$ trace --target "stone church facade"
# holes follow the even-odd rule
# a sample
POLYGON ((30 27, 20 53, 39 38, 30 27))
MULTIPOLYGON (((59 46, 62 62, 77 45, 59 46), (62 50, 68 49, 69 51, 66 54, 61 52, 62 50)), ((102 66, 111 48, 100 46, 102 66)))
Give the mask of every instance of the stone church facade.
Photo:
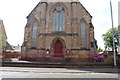
POLYGON ((75 1, 69 0, 71 2, 64 2, 59 0, 55 2, 51 2, 48 0, 46 1, 42 0, 42 1, 38 3, 38 4, 33 10, 27 17, 27 23, 25 29, 24 37, 24 41, 22 47, 22 53, 27 53, 23 56, 28 55, 32 53, 35 54, 50 54, 52 55, 51 58, 64 58, 66 53, 75 54, 78 56, 81 54, 85 54, 83 53, 90 55, 88 54, 96 53, 96 41, 94 37, 94 27, 92 24, 92 17, 89 13, 78 0, 73 0, 75 1))

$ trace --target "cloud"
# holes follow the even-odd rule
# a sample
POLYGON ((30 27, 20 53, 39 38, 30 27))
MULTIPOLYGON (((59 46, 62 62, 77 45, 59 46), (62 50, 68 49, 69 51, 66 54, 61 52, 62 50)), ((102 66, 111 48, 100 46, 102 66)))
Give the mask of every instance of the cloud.
POLYGON ((27 20, 26 18, 27 16, 37 4, 38 4, 39 0, 34 1, 32 0, 0 0, 0 17, 4 22, 5 27, 8 38, 8 42, 12 45, 16 45, 20 44, 21 45, 23 41, 24 37, 24 29, 26 22, 27 24, 27 20))
MULTIPOLYGON (((38 3, 41 0, 0 0, 0 18, 3 19, 7 34, 8 38, 8 42, 10 42, 10 44, 15 45, 19 44, 21 45, 23 41, 24 37, 24 29, 25 25, 27 22, 26 16, 28 16, 28 15, 38 3)), ((95 37, 98 41, 98 45, 103 48, 104 46, 103 39, 102 41, 101 35, 111 28, 111 22, 110 9, 110 5, 109 0, 80 0, 80 1, 87 10, 93 17, 92 21, 95 28, 95 37)), ((120 0, 112 0, 113 10, 114 22, 114 26, 116 27, 118 26, 117 22, 118 24, 118 18, 117 20, 118 14, 118 1, 120 0)))
MULTIPOLYGON (((103 40, 101 36, 102 36, 102 34, 106 33, 111 27, 112 29, 111 20, 110 5, 110 0, 84 0, 80 0, 81 2, 85 7, 88 11, 93 17, 92 21, 95 28, 95 38, 96 38, 98 42, 98 46, 102 48, 104 48, 104 45, 103 40)), ((118 25, 118 1, 120 0, 111 0, 112 1, 113 15, 114 23, 114 27, 117 27, 118 25)))

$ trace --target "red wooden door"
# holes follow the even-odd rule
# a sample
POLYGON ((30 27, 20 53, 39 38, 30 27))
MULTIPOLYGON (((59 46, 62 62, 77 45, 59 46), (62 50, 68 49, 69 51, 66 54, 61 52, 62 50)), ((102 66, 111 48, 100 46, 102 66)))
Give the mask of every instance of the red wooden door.
POLYGON ((62 50, 63 46, 61 42, 59 40, 57 41, 56 42, 54 46, 54 57, 62 57, 62 50))

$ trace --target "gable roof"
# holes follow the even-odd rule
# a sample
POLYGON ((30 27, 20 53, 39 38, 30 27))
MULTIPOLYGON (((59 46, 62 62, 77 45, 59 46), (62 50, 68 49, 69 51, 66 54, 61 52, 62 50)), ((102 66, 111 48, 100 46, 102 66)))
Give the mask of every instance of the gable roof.
MULTIPOLYGON (((53 1, 57 2, 57 0, 41 0, 37 5, 30 13, 27 17, 27 19, 30 15, 39 5, 40 4, 44 2, 48 3, 46 2, 52 2, 53 1)), ((90 16, 92 19, 92 17, 88 11, 86 9, 80 2, 81 1, 75 0, 68 0, 68 2, 78 2, 84 9, 90 16)), ((63 1, 64 1, 66 0, 61 0, 63 1)), ((59 1, 60 1, 60 0, 59 0, 59 1)))
POLYGON ((40 3, 41 5, 41 0, 37 5, 30 13, 26 18, 28 18, 33 11, 39 6, 40 3))
POLYGON ((84 9, 90 16, 92 18, 91 14, 90 14, 84 6, 79 2, 79 3, 84 9))
POLYGON ((7 46, 6 49, 9 50, 13 50, 12 46, 7 42, 7 46))

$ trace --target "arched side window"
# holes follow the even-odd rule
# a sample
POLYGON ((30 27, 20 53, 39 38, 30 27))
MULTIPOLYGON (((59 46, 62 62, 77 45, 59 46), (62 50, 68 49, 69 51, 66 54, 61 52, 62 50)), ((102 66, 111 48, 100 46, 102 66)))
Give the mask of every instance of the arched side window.
POLYGON ((63 9, 63 7, 59 6, 58 5, 55 9, 55 10, 53 14, 53 31, 65 31, 65 13, 63 9))
POLYGON ((81 39, 82 45, 82 47, 86 47, 86 26, 84 22, 82 22, 81 25, 81 37, 82 41, 81 39))
POLYGON ((35 48, 36 47, 36 43, 37 31, 38 23, 36 22, 35 21, 33 25, 33 29, 32 40, 32 47, 35 48))

